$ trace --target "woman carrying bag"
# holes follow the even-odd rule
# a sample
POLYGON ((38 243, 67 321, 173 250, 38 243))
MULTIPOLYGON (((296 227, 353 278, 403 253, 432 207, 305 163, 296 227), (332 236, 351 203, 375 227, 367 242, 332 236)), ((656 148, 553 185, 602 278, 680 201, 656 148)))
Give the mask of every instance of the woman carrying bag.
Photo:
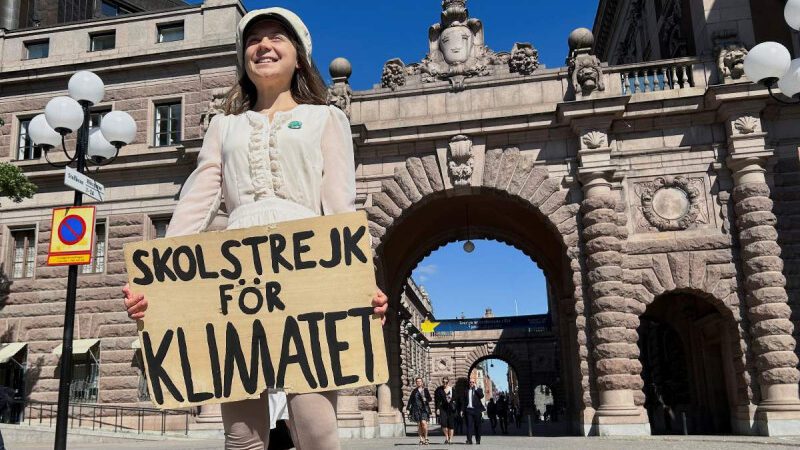
MULTIPOLYGON (((352 138, 348 120, 344 113, 326 102, 327 91, 320 75, 311 58, 311 35, 301 19, 292 12, 282 8, 268 8, 248 12, 237 25, 238 82, 231 88, 223 104, 224 114, 214 116, 205 135, 195 170, 185 183, 167 232, 167 238, 204 232, 213 219, 223 197, 230 213, 227 229, 247 228, 286 221, 355 211, 355 171, 352 138)), ((298 450, 333 450, 340 449, 336 417, 336 391, 288 395, 288 405, 293 440, 298 450)), ((268 447, 270 424, 267 391, 260 398, 227 403, 221 405, 225 436, 225 449, 262 450, 268 447)), ((126 308, 131 319, 143 319, 147 304, 143 296, 132 293, 127 285, 124 289, 126 308)), ((372 302, 376 315, 386 315, 387 297, 377 289, 372 302)))
POLYGON ((428 434, 428 424, 430 420, 431 412, 430 406, 431 398, 429 390, 424 385, 424 380, 420 377, 415 378, 415 389, 411 391, 408 402, 409 413, 410 419, 418 424, 418 433, 420 441, 419 445, 429 445, 428 434))
POLYGON ((445 376, 442 380, 442 385, 437 388, 434 393, 435 405, 438 414, 439 422, 445 437, 445 444, 451 444, 454 433, 455 422, 457 413, 457 406, 452 386, 449 385, 449 378, 445 376))

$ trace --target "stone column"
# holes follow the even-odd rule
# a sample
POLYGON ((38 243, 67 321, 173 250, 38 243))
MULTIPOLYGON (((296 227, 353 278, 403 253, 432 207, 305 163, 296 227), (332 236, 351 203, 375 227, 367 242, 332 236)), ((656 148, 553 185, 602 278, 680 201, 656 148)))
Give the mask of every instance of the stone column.
POLYGON ((734 114, 728 121, 730 155, 727 162, 734 179, 733 199, 744 277, 744 289, 748 317, 750 322, 751 349, 758 372, 761 400, 756 411, 755 421, 760 435, 800 435, 800 399, 798 395, 798 383, 800 376, 797 369, 798 359, 794 352, 796 342, 792 335, 793 326, 790 320, 791 310, 788 304, 780 247, 777 242, 776 217, 772 212, 773 204, 765 175, 768 160, 773 152, 765 148, 765 138, 758 112, 734 114))
POLYGON ((364 419, 359 409, 359 405, 357 392, 353 389, 343 389, 338 392, 337 401, 337 415, 339 432, 339 436, 343 438, 364 438, 364 419))
POLYGON ((391 399, 391 388, 386 384, 380 384, 377 389, 378 409, 379 437, 400 437, 405 435, 402 413, 397 409, 392 406, 391 399))
POLYGON ((589 322, 592 356, 598 393, 598 407, 593 420, 591 433, 602 435, 650 435, 649 421, 644 409, 635 405, 634 394, 642 389, 641 364, 639 360, 638 337, 639 314, 643 312, 642 304, 630 297, 623 279, 622 260, 623 241, 627 238, 626 215, 618 213, 621 199, 618 193, 613 191, 611 181, 617 169, 611 162, 609 139, 604 129, 580 129, 581 142, 579 178, 583 186, 584 198, 581 206, 582 218, 582 237, 587 257, 587 283, 591 306, 591 318, 589 322))

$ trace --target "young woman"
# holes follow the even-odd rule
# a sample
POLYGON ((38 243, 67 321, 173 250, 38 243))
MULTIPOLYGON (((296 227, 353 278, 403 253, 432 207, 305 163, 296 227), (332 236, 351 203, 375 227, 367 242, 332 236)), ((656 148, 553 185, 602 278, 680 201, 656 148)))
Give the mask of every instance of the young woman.
POLYGON ((449 386, 449 377, 442 377, 442 385, 437 388, 434 393, 435 405, 439 419, 439 423, 445 436, 445 444, 451 444, 454 433, 454 429, 457 410, 457 405, 452 386, 449 386))
POLYGON ((418 432, 420 445, 429 445, 428 434, 428 424, 431 414, 430 406, 431 398, 429 391, 424 385, 424 380, 420 377, 415 378, 415 388, 411 393, 408 401, 409 415, 412 421, 418 423, 418 432))
MULTIPOLYGON (((237 27, 238 83, 232 87, 223 105, 224 114, 213 117, 206 133, 195 170, 186 182, 167 232, 168 236, 188 235, 203 232, 212 221, 223 197, 230 213, 227 229, 244 228, 304 218, 355 211, 355 172, 352 139, 347 118, 339 109, 326 105, 326 88, 311 58, 311 36, 299 16, 283 8, 269 8, 250 12, 242 18, 237 27)), ((296 448, 300 450, 322 450, 339 449, 336 415, 336 391, 288 396, 288 406, 296 448)), ((222 414, 226 439, 226 449, 265 449, 270 428, 267 392, 261 398, 222 404, 222 414)), ((123 291, 129 316, 134 319, 143 319, 147 304, 143 296, 135 294, 126 286, 123 291)), ((386 296, 378 289, 372 301, 376 314, 384 316, 387 306, 386 296)))

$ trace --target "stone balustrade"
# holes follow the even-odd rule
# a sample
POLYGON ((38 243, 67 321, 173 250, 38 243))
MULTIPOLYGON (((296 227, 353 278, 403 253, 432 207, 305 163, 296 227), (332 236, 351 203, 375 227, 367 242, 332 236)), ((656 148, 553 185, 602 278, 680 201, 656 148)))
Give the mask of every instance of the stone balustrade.
POLYGON ((672 90, 701 86, 705 84, 705 79, 696 79, 695 66, 700 65, 697 59, 691 58, 682 59, 664 60, 647 63, 641 63, 610 67, 609 72, 610 79, 618 79, 621 86, 621 93, 625 95, 672 90))

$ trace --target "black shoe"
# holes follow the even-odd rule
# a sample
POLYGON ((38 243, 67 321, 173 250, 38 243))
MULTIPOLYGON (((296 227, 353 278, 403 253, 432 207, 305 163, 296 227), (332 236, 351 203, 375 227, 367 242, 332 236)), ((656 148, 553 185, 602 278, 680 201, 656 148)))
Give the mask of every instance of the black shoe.
POLYGON ((474 443, 470 440, 467 440, 466 443, 466 445, 471 445, 474 443))

